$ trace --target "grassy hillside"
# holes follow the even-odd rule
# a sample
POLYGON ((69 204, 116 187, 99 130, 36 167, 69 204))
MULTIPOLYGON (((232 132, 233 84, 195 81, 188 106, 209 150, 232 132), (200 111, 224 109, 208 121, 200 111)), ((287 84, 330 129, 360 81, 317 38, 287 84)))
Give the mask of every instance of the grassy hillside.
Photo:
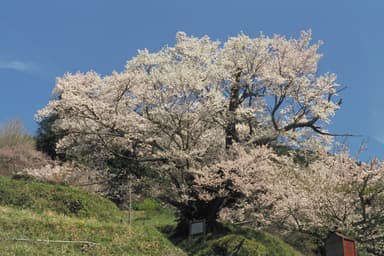
POLYGON ((84 219, 65 216, 54 213, 36 213, 30 210, 21 210, 8 207, 0 206, 0 240, 1 255, 113 255, 185 255, 181 250, 177 248, 162 235, 156 228, 147 226, 130 226, 125 223, 104 222, 93 219, 84 219), (95 243, 95 245, 65 243, 43 242, 36 242, 37 239, 44 240, 51 240, 89 241, 95 243), (30 239, 33 241, 17 241, 14 239, 30 239))
POLYGON ((23 179, 18 180, 0 176, 0 247, 1 255, 125 255, 161 255, 174 256, 199 255, 203 256, 218 255, 302 256, 302 255, 280 240, 266 233, 228 225, 228 233, 214 236, 209 234, 204 238, 195 238, 178 242, 177 246, 168 240, 166 235, 158 230, 167 230, 171 232, 176 223, 174 215, 172 210, 163 208, 153 200, 146 200, 139 204, 135 204, 135 208, 133 226, 127 223, 127 213, 119 210, 113 203, 99 196, 77 189, 66 186, 49 184, 23 179), (93 243, 64 243, 59 241, 87 241, 93 243))
POLYGON ((59 185, 55 185, 25 180, 16 180, 0 176, 0 245, 1 255, 111 255, 187 255, 181 250, 174 246, 156 227, 157 225, 172 224, 174 219, 160 215, 154 220, 147 220, 144 212, 135 212, 138 219, 131 227, 127 222, 127 214, 119 210, 113 203, 100 197, 81 190, 59 185), (95 243, 94 247, 84 244, 45 242, 36 240, 50 240, 89 241, 95 243), (28 239, 31 241, 21 241, 21 239, 28 239))

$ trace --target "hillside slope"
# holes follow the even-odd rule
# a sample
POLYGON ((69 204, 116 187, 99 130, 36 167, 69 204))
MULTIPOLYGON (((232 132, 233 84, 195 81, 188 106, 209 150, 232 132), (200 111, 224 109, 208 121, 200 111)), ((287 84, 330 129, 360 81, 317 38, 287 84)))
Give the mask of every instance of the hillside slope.
POLYGON ((129 226, 127 213, 121 211, 111 202, 99 196, 71 187, 44 183, 23 179, 13 179, 0 176, 0 245, 1 255, 129 255, 139 256, 150 255, 157 256, 216 255, 233 255, 235 251, 237 256, 247 255, 272 256, 303 256, 279 239, 265 233, 233 226, 229 226, 229 233, 213 236, 209 234, 204 238, 196 238, 180 241, 174 245, 161 230, 167 230, 171 232, 175 224, 175 217, 170 209, 160 209, 153 200, 145 200, 142 205, 136 205, 133 224, 129 226))

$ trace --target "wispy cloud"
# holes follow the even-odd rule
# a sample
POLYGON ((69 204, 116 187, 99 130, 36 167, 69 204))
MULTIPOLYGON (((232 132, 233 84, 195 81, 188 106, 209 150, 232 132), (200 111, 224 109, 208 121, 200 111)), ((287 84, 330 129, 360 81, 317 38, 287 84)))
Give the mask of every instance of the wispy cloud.
POLYGON ((378 135, 380 136, 375 136, 374 139, 378 142, 382 144, 384 144, 384 136, 382 135, 378 135))
POLYGON ((29 61, 22 61, 14 60, 8 61, 4 60, 0 60, 0 69, 9 69, 33 74, 38 72, 39 70, 38 66, 34 63, 29 61))

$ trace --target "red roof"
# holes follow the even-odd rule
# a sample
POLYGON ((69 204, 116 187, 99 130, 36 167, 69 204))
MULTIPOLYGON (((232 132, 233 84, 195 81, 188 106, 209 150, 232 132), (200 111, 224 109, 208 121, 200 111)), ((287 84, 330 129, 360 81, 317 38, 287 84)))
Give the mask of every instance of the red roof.
POLYGON ((355 242, 355 240, 340 233, 336 232, 333 233, 340 237, 344 239, 345 240, 347 240, 355 242))

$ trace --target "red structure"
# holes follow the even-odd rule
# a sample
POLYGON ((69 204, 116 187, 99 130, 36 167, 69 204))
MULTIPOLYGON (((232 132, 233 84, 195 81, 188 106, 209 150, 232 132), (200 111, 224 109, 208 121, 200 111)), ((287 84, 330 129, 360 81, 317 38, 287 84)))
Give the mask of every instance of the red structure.
POLYGON ((326 241, 325 248, 326 246, 326 256, 357 256, 357 251, 356 242, 352 239, 345 236, 337 232, 332 232, 328 237, 326 241))

